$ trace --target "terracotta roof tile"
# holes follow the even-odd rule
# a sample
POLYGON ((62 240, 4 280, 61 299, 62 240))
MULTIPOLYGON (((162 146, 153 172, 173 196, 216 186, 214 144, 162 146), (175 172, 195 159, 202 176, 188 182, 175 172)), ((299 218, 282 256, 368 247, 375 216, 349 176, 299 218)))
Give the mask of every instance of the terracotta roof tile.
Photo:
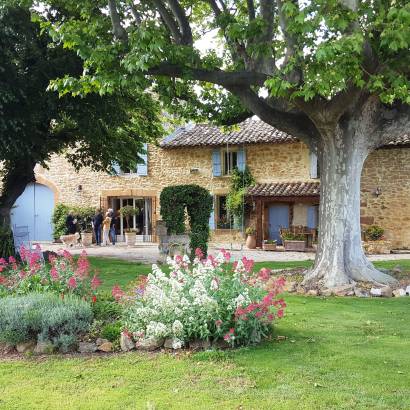
MULTIPOLYGON (((235 127, 232 131, 223 132, 220 127, 209 124, 194 124, 179 128, 172 134, 168 136, 161 141, 160 146, 164 148, 200 146, 220 146, 228 143, 232 145, 259 143, 288 143, 297 142, 298 139, 269 125, 257 118, 249 118, 235 127)), ((405 145, 404 146, 410 145, 410 135, 406 135, 396 138, 384 145, 388 147, 405 145)))
POLYGON ((274 143, 297 142, 296 138, 269 125, 258 119, 249 119, 237 125, 237 128, 227 132, 223 132, 220 127, 208 124, 199 124, 177 129, 174 133, 162 140, 161 147, 178 147, 201 146, 220 146, 228 143, 233 145, 237 144, 260 143, 274 143))
POLYGON ((267 183, 257 184, 253 186, 248 189, 248 195, 257 196, 289 197, 315 196, 319 196, 320 188, 320 182, 279 182, 277 183, 267 183))

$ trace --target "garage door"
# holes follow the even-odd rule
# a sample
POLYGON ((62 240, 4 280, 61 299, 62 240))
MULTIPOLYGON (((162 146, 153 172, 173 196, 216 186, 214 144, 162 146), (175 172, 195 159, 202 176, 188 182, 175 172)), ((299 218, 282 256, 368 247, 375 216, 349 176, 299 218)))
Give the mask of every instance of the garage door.
POLYGON ((54 206, 54 194, 52 190, 46 186, 36 183, 30 183, 26 188, 22 195, 18 198, 12 210, 11 221, 13 226, 28 226, 29 240, 32 241, 52 241, 52 230, 51 219, 54 206))

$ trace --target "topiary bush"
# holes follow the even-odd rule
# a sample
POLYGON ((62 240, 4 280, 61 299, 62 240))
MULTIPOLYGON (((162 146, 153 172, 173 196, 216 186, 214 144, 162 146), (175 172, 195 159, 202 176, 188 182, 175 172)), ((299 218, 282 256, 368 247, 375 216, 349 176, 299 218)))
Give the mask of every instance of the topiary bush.
POLYGON ((161 215, 168 229, 171 234, 181 234, 185 233, 185 208, 187 211, 191 230, 190 235, 190 240, 191 258, 194 259, 195 249, 200 248, 205 255, 207 254, 207 244, 209 236, 209 219, 212 211, 213 201, 209 191, 197 185, 178 185, 164 188, 161 194, 160 199, 161 215))
POLYGON ((0 258, 7 258, 10 256, 15 256, 15 250, 14 243, 13 234, 10 228, 10 227, 0 225, 0 258))
POLYGON ((23 296, 12 296, 0 299, 0 341, 12 344, 16 344, 33 340, 51 342, 54 347, 63 352, 65 352, 75 347, 78 337, 87 331, 93 319, 93 315, 90 305, 86 302, 74 296, 67 296, 63 299, 56 295, 49 293, 33 293, 23 296))

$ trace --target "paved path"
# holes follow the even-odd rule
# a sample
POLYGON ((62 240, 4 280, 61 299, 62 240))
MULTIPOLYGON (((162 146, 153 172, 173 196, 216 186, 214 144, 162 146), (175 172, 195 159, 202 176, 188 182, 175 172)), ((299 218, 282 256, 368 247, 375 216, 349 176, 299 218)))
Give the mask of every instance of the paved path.
MULTIPOLYGON (((120 243, 113 246, 100 247, 94 246, 83 248, 79 247, 69 249, 72 254, 80 254, 84 248, 89 256, 94 256, 115 258, 133 261, 138 261, 142 263, 156 263, 159 259, 158 245, 154 243, 142 243, 132 247, 120 243)), ((258 250, 250 250, 246 249, 240 250, 239 247, 230 250, 230 244, 224 247, 231 252, 233 260, 237 260, 245 256, 258 262, 271 261, 293 261, 314 260, 315 253, 293 252, 273 252, 258 250)), ((373 261, 382 260, 391 260, 410 259, 410 252, 406 254, 370 255, 369 259, 373 261)), ((55 244, 45 243, 41 244, 42 250, 51 250, 57 252, 65 247, 60 244, 55 244)), ((210 247, 209 254, 215 254, 223 245, 217 247, 210 247)))

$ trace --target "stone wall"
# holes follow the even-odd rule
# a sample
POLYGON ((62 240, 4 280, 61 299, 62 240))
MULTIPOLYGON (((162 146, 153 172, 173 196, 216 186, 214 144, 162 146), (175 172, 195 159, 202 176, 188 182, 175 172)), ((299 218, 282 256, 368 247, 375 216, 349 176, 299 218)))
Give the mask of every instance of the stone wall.
MULTIPOLYGON (((37 166, 36 171, 39 182, 53 187, 58 202, 96 206, 105 205, 106 198, 112 196, 146 196, 154 198, 154 223, 159 217, 159 195, 165 186, 180 184, 197 184, 203 186, 213 194, 225 194, 229 191, 230 177, 212 177, 212 148, 201 147, 164 149, 151 145, 148 148, 148 176, 113 176, 103 173, 97 173, 84 168, 77 173, 63 157, 53 156, 49 164, 49 170, 37 166)), ((370 155, 365 165, 362 182, 363 190, 361 208, 363 225, 377 223, 386 229, 386 235, 395 247, 410 247, 410 148, 381 149, 370 155), (377 198, 373 193, 378 186, 381 190, 381 195, 377 198)), ((309 150, 302 142, 288 144, 257 144, 245 146, 247 163, 257 182, 298 181, 309 181, 309 150)), ((229 231, 213 232, 212 238, 216 243, 229 242, 230 236, 233 242, 237 242, 240 235, 235 231, 231 237, 229 231)))
POLYGON ((361 217, 361 221, 364 227, 374 224, 379 225, 385 229, 385 237, 392 242, 393 248, 402 247, 410 248, 410 148, 393 148, 391 149, 383 149, 373 152, 366 161, 362 175, 361 217), (380 193, 377 195, 376 190, 380 193))

